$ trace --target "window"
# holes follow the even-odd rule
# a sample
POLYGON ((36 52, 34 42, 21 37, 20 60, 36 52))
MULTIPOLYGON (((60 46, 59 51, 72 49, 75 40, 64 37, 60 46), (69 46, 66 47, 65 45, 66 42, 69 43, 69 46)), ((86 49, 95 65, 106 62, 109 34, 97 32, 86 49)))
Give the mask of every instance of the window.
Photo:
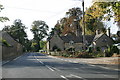
POLYGON ((70 41, 69 44, 72 45, 74 44, 74 41, 70 41))
POLYGON ((102 39, 102 42, 107 42, 107 39, 102 39))

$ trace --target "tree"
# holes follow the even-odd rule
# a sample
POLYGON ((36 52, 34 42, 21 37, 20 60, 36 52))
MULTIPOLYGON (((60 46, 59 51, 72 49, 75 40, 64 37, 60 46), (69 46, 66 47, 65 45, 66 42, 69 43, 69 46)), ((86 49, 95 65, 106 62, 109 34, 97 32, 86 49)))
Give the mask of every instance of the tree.
MULTIPOLYGON (((85 15, 86 29, 91 30, 89 31, 93 32, 93 30, 97 28, 102 28, 104 31, 105 28, 102 21, 107 20, 105 21, 110 21, 113 16, 115 23, 116 21, 118 26, 120 29, 120 16, 119 18, 120 14, 120 7, 119 9, 120 5, 120 1, 116 2, 118 1, 114 2, 94 2, 94 3, 87 11, 86 9, 85 15), (101 23, 100 27, 98 25, 98 22, 101 23), (96 23, 97 25, 95 25, 96 23)), ((96 0, 92 0, 94 1, 96 0)))
POLYGON ((70 33, 71 34, 75 34, 76 30, 78 30, 78 28, 82 31, 81 27, 79 22, 80 22, 82 15, 82 13, 81 8, 75 7, 77 8, 73 8, 69 9, 66 13, 66 16, 64 17, 60 20, 59 20, 55 26, 55 31, 56 29, 59 35, 64 35, 70 33))
MULTIPOLYGON (((6 17, 0 17, 0 22, 4 22, 10 20, 6 17)), ((2 7, 4 6, 0 4, 0 13, 4 8, 2 7)))
POLYGON ((40 47, 40 41, 47 36, 48 36, 47 32, 49 27, 48 26, 44 21, 38 20, 36 22, 35 20, 32 24, 32 29, 31 30, 34 35, 34 39, 37 44, 36 48, 37 50, 35 51, 39 51, 40 47))
POLYGON ((27 35, 25 31, 26 27, 25 26, 20 19, 16 19, 13 24, 14 25, 9 26, 5 26, 2 31, 5 31, 9 33, 14 39, 20 43, 25 47, 26 47, 26 44, 25 44, 28 39, 27 40, 27 35))
POLYGON ((77 18, 77 19, 81 19, 82 15, 81 16, 82 13, 81 8, 76 7, 76 8, 69 9, 67 13, 66 11, 66 16, 69 17, 73 16, 77 18))
POLYGON ((45 49, 46 45, 47 42, 45 41, 40 41, 40 43, 41 47, 40 45, 41 49, 45 49))
MULTIPOLYGON (((85 11, 85 16, 84 14, 85 18, 84 17, 85 21, 86 34, 95 34, 95 31, 98 29, 103 30, 105 33, 104 29, 105 30, 104 24, 103 24, 102 20, 102 16, 104 16, 104 11, 107 9, 103 9, 98 6, 98 3, 94 3, 92 6, 85 11)), ((83 24, 82 19, 80 23, 81 23, 81 26, 83 24)))
POLYGON ((102 2, 98 4, 100 8, 101 7, 103 9, 108 9, 104 12, 109 15, 106 16, 108 21, 112 18, 110 17, 113 17, 115 22, 117 22, 118 27, 120 28, 120 1, 118 0, 115 2, 102 2), (114 12, 114 13, 113 14, 113 12, 114 12))

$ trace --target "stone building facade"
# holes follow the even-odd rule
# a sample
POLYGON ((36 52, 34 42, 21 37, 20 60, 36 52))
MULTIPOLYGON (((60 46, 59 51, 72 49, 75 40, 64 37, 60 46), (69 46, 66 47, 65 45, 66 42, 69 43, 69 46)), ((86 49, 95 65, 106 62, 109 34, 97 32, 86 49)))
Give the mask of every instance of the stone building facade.
MULTIPOLYGON (((77 35, 70 35, 60 36, 56 33, 49 39, 48 40, 47 45, 47 49, 48 53, 50 51, 55 51, 55 49, 57 49, 61 51, 67 50, 71 48, 73 48, 75 52, 76 51, 80 51, 83 50, 84 45, 83 44, 83 35, 75 36, 77 35)), ((86 35, 86 38, 87 44, 91 44, 93 40, 94 36, 92 35, 86 35)))
MULTIPOLYGON (((56 31, 53 36, 50 38, 48 38, 47 45, 47 49, 48 53, 50 51, 54 51, 55 49, 56 48, 62 51, 66 50, 70 48, 74 48, 76 52, 77 51, 82 51, 84 47, 83 42, 83 36, 82 34, 78 36, 76 35, 69 35, 59 36, 56 31)), ((97 30, 96 31, 96 35, 85 35, 85 38, 86 42, 85 40, 86 47, 89 47, 91 44, 93 48, 94 46, 94 49, 98 47, 103 51, 107 48, 109 48, 107 47, 114 44, 114 42, 113 40, 110 36, 110 30, 107 31, 107 33, 102 33, 101 31, 97 30)))

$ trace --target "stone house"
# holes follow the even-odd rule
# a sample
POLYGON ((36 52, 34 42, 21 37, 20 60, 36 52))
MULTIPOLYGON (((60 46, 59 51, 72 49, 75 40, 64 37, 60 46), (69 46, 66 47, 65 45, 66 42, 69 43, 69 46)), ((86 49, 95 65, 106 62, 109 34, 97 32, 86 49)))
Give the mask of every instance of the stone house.
MULTIPOLYGON (((74 50, 76 51, 82 51, 84 46, 83 43, 83 37, 82 33, 81 35, 71 35, 67 34, 69 35, 59 36, 56 31, 53 36, 50 38, 48 38, 47 45, 47 49, 48 53, 50 51, 55 51, 55 49, 57 49, 62 51, 72 48, 76 49, 74 50)), ((113 40, 110 36, 110 28, 109 30, 108 28, 107 33, 103 33, 99 30, 96 30, 96 35, 85 35, 86 45, 87 47, 91 45, 92 45, 93 48, 94 46, 94 49, 98 48, 98 47, 103 51, 115 42, 113 40)))
MULTIPOLYGON (((56 32, 49 40, 48 38, 47 45, 47 50, 50 51, 55 51, 55 49, 61 50, 62 51, 67 50, 71 48, 75 49, 73 50, 75 51, 79 51, 83 50, 84 45, 83 44, 83 35, 79 35, 79 36, 74 35, 70 34, 72 35, 69 34, 64 36, 59 36, 56 32)), ((92 42, 94 37, 93 35, 92 35, 86 35, 85 38, 86 36, 86 41, 89 46, 92 42)))
POLYGON ((93 40, 92 44, 94 48, 99 48, 103 51, 108 48, 108 46, 115 44, 114 43, 113 39, 110 37, 110 29, 108 29, 106 35, 105 33, 101 33, 98 29, 96 32, 96 34, 93 40))

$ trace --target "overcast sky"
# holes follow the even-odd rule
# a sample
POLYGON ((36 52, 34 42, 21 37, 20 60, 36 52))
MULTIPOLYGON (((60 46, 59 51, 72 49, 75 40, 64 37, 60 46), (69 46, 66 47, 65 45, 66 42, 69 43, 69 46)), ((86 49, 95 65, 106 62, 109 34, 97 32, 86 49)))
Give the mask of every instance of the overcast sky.
MULTIPOLYGON (((16 19, 21 19, 23 24, 25 24, 28 28, 27 32, 29 35, 28 34, 29 39, 32 39, 32 34, 29 30, 32 27, 31 26, 32 22, 35 20, 41 20, 45 21, 47 25, 51 28, 55 27, 54 26, 57 22, 57 20, 59 20, 65 16, 65 12, 69 11, 67 10, 74 7, 82 7, 81 2, 80 0, 0 0, 0 4, 2 4, 3 5, 5 9, 0 13, 0 16, 5 16, 9 18, 11 20, 8 22, 0 23, 0 28, 1 30, 4 26, 5 25, 9 25, 14 23, 12 22, 16 19)), ((87 7, 91 6, 92 2, 92 0, 85 0, 85 7, 87 7)), ((114 31, 118 29, 116 28, 114 28, 114 31)))

